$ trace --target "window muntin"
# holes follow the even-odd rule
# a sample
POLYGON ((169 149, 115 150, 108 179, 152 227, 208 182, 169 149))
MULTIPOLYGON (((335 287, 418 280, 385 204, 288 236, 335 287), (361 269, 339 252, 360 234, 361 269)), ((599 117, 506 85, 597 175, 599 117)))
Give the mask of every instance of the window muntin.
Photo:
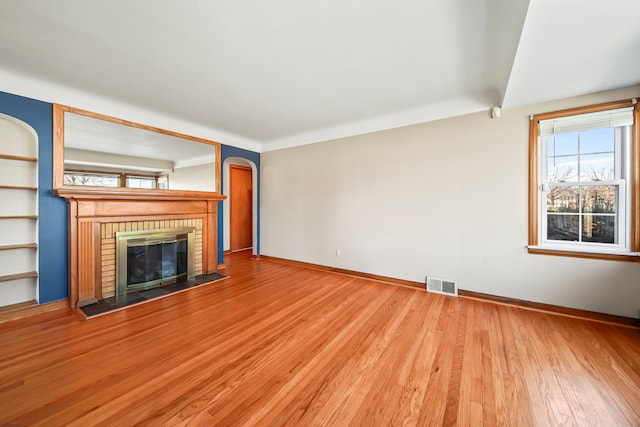
POLYGON ((538 170, 531 177, 531 214, 529 248, 537 253, 541 250, 611 254, 629 254, 637 245, 631 238, 633 220, 632 209, 632 195, 637 193, 631 172, 639 159, 632 156, 634 124, 633 120, 635 107, 630 100, 607 104, 533 116, 530 148, 532 166, 538 170))

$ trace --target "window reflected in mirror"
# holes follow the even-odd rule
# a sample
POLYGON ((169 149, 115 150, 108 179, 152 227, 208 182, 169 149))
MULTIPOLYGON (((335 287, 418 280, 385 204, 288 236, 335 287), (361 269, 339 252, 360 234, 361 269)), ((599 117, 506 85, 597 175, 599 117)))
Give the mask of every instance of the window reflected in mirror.
POLYGON ((82 171, 65 170, 64 175, 64 185, 71 186, 88 186, 111 187, 120 187, 150 189, 169 189, 167 175, 156 176, 134 175, 123 173, 106 173, 82 171))

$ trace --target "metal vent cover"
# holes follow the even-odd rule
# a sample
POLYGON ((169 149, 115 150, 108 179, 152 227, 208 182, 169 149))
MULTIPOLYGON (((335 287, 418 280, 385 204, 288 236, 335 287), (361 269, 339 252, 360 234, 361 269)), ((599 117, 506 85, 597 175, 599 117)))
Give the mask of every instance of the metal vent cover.
POLYGON ((426 288, 427 292, 431 292, 436 293, 453 296, 458 296, 458 289, 457 282, 450 280, 427 276, 426 284, 426 288))

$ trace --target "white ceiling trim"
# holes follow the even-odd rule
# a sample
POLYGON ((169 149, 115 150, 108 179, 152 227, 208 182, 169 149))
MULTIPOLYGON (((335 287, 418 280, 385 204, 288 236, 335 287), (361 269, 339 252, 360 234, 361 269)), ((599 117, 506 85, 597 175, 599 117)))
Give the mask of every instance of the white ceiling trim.
POLYGON ((469 114, 484 110, 488 111, 490 106, 485 103, 469 98, 460 97, 454 99, 450 98, 440 102, 428 104, 418 108, 374 117, 363 120, 317 130, 280 139, 267 141, 263 146, 262 152, 272 151, 353 136, 427 122, 469 114))

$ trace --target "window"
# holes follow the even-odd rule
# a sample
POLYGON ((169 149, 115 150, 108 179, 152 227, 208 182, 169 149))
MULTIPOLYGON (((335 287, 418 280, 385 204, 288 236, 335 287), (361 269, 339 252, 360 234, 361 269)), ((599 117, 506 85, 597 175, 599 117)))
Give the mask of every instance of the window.
POLYGON ((157 176, 157 188, 160 189, 169 189, 169 184, 168 175, 157 176))
POLYGON ((120 174, 108 173, 93 173, 85 172, 65 171, 64 176, 64 185, 87 186, 95 186, 118 187, 120 186, 120 174))
POLYGON ((530 190, 529 252, 548 253, 610 259, 625 259, 640 260, 635 253, 639 251, 638 226, 639 156, 636 150, 638 134, 638 109, 635 100, 629 100, 532 116, 530 134, 530 190))
POLYGON ((64 185, 83 186, 121 187, 152 189, 168 189, 168 179, 167 175, 156 176, 152 175, 134 175, 125 173, 107 172, 75 171, 68 170, 64 172, 64 185))
POLYGON ((156 177, 136 176, 127 175, 126 178, 126 187, 133 188, 142 188, 153 189, 157 188, 156 177))

